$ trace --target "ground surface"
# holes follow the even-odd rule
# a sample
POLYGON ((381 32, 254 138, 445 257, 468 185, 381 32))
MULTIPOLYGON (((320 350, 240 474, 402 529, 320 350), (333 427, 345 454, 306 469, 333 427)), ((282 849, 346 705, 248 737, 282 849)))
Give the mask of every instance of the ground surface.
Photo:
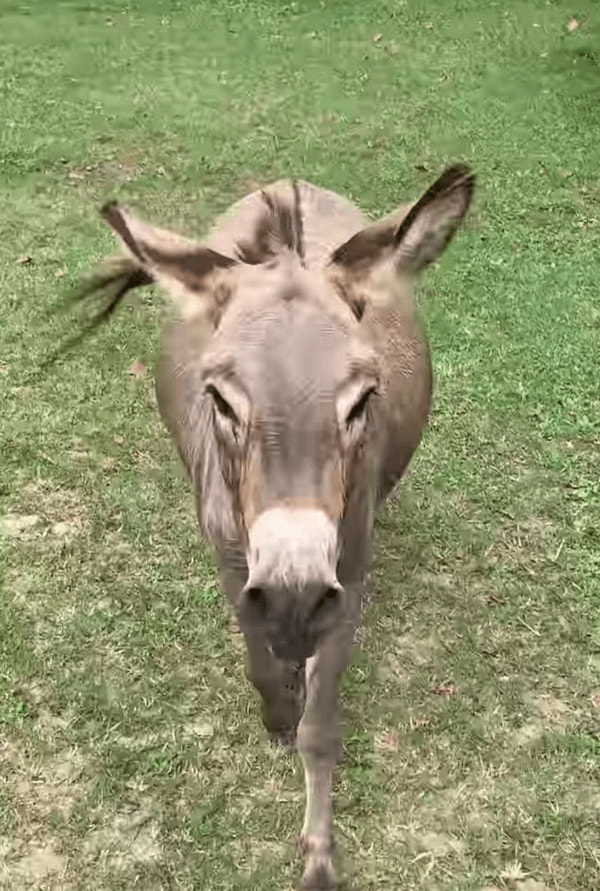
POLYGON ((302 811, 303 780, 295 759, 267 743, 207 552, 197 543, 191 497, 156 414, 150 374, 132 362, 153 365, 160 311, 157 295, 143 296, 69 359, 38 380, 30 375, 71 323, 45 311, 113 245, 94 212, 98 202, 119 195, 152 218, 199 233, 212 216, 257 183, 292 173, 351 195, 374 214, 422 191, 450 159, 470 161, 481 176, 477 206, 467 228, 420 290, 434 353, 438 390, 431 428, 403 488, 379 520, 377 560, 360 648, 343 690, 348 733, 335 796, 337 833, 347 889, 571 891, 600 888, 600 738, 600 403, 598 369, 600 338, 599 24, 597 3, 454 0, 355 2, 2 2, 0 170, 1 387, 0 810, 0 886, 12 889, 278 889, 291 888, 298 874, 295 843, 302 811))

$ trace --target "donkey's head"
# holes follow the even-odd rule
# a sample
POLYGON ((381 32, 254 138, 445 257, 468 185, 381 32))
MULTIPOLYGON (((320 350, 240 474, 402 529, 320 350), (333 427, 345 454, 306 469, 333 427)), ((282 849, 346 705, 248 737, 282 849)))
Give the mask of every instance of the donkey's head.
POLYGON ((340 557, 340 524, 352 499, 372 503, 374 490, 378 400, 386 378, 370 332, 375 307, 405 300, 407 284, 416 273, 439 256, 456 230, 470 202, 474 179, 465 167, 449 169, 413 207, 359 232, 335 250, 323 269, 306 268, 292 237, 281 236, 285 220, 269 198, 259 233, 264 247, 258 251, 245 244, 235 259, 149 225, 114 204, 104 209, 104 216, 120 238, 132 261, 128 272, 121 268, 122 292, 145 281, 157 281, 172 297, 185 324, 201 333, 202 350, 191 368, 181 367, 182 386, 194 389, 187 420, 196 443, 191 471, 198 489, 204 527, 220 549, 232 542, 241 542, 246 551, 247 581, 237 605, 242 628, 260 627, 281 657, 303 659, 313 651, 319 637, 345 619, 345 593, 337 574, 340 557))

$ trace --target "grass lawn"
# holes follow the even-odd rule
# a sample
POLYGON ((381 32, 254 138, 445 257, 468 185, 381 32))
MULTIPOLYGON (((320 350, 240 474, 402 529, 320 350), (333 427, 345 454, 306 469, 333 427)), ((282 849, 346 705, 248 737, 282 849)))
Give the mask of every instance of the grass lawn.
POLYGON ((479 193, 470 222, 419 291, 432 342, 437 388, 432 424, 407 479, 378 521, 377 554, 359 647, 342 692, 348 734, 336 792, 336 827, 346 891, 589 891, 600 886, 600 299, 600 15, 592 0, 430 0, 228 0, 89 0, 2 0, 0 70, 0 401, 0 888, 289 891, 301 872, 294 845, 302 819, 303 777, 295 757, 268 744, 207 548, 197 539, 191 494, 156 412, 151 373, 161 312, 158 294, 140 295, 109 325, 41 377, 34 372, 60 339, 75 330, 69 317, 48 312, 70 286, 115 244, 95 213, 99 202, 118 196, 152 220, 199 234, 215 214, 259 183, 294 174, 348 195, 377 215, 422 191, 450 160, 467 161, 479 172, 479 193))

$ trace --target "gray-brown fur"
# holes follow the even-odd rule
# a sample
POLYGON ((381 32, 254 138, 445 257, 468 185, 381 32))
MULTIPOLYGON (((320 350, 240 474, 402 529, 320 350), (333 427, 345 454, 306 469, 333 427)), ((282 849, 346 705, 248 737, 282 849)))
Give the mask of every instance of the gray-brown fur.
POLYGON ((306 862, 302 888, 335 888, 332 854, 331 780, 340 740, 337 716, 337 687, 348 661, 359 614, 375 509, 400 478, 421 438, 430 406, 431 376, 428 345, 413 304, 413 278, 444 250, 469 206, 474 179, 465 167, 452 167, 415 203, 372 225, 347 199, 304 182, 280 181, 235 203, 200 244, 148 225, 113 204, 104 214, 130 256, 99 276, 98 287, 110 289, 109 312, 131 287, 156 281, 172 298, 177 313, 165 328, 157 376, 158 406, 192 481, 202 528, 214 545, 224 590, 238 616, 247 644, 249 677, 261 694, 265 724, 274 735, 296 742, 306 773, 307 803, 302 839, 306 862))

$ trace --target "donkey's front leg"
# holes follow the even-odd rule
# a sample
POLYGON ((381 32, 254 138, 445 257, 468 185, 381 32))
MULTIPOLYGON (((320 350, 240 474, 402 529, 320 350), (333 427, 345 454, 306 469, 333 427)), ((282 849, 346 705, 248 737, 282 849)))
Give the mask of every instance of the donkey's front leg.
POLYGON ((340 678, 350 659, 354 626, 351 624, 325 641, 306 664, 306 705, 297 733, 297 747, 304 766, 306 789, 306 807, 301 843, 305 856, 305 868, 301 888, 322 891, 336 887, 336 878, 332 860, 333 843, 332 830, 332 791, 333 771, 340 753, 340 730, 338 712, 338 688, 340 678))
POLYGON ((301 716, 304 703, 304 666, 279 660, 272 653, 264 635, 260 631, 244 633, 247 649, 247 676, 261 695, 263 723, 275 741, 288 745, 293 745, 297 726, 301 716))
MULTIPOLYGON (((246 675, 260 694, 262 702, 262 719, 267 730, 276 741, 290 745, 294 742, 296 730, 304 705, 304 666, 284 662, 275 657, 263 630, 258 627, 242 627, 246 646, 246 675)), ((234 606, 238 602, 240 593, 247 579, 247 572, 227 566, 224 562, 221 566, 221 583, 230 601, 234 606)))

